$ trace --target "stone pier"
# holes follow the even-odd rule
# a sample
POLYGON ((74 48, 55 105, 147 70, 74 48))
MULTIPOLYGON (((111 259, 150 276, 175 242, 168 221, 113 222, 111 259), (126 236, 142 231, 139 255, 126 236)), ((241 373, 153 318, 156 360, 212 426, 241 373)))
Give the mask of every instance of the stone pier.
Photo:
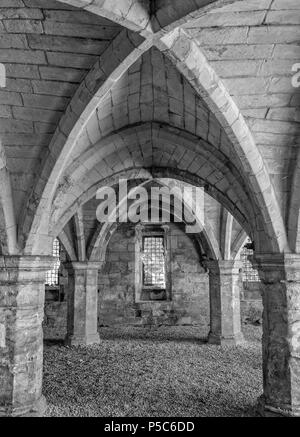
POLYGON ((241 331, 241 326, 239 272, 239 264, 233 261, 210 261, 206 264, 209 270, 210 315, 211 322, 210 325, 210 331, 208 339, 209 343, 225 345, 239 345, 243 340, 243 335, 241 331))
POLYGON ((99 343, 100 340, 97 328, 98 306, 98 271, 101 267, 101 263, 93 262, 72 262, 73 273, 73 277, 70 282, 74 284, 73 288, 74 292, 69 293, 68 302, 68 332, 66 342, 71 345, 87 345, 99 343))
POLYGON ((263 373, 264 393, 260 400, 260 411, 263 416, 300 416, 300 255, 264 254, 257 254, 256 260, 263 285, 263 302, 264 306, 263 323, 263 373))
POLYGON ((11 416, 41 416, 44 412, 46 403, 42 395, 43 351, 43 337, 42 324, 44 313, 45 279, 45 271, 52 269, 53 257, 35 257, 1 256, 0 261, 0 416, 4 417, 11 416))

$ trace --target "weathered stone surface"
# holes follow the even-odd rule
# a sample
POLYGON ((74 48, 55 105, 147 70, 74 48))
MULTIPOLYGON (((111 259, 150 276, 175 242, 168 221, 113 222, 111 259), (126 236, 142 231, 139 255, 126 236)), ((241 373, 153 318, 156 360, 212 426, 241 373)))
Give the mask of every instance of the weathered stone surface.
MULTIPOLYGON (((81 203, 93 195, 93 187, 106 178, 116 178, 119 172, 150 177, 157 172, 203 186, 233 214, 255 241, 256 248, 283 253, 300 249, 299 225, 299 114, 299 89, 292 85, 292 66, 299 62, 299 0, 251 0, 212 2, 197 0, 158 0, 149 13, 149 1, 93 2, 86 0, 0 0, 0 52, 1 72, 6 71, 6 83, 0 94, 0 253, 32 253, 47 253, 52 231, 62 229, 81 203)), ((296 360, 287 355, 286 339, 282 340, 284 356, 293 374, 290 380, 272 337, 270 349, 272 364, 265 365, 270 374, 275 369, 293 387, 298 373, 296 360)), ((267 381, 266 397, 273 406, 277 391, 281 407, 290 398, 287 410, 297 414, 297 390, 290 395, 273 376, 267 381)), ((278 280, 269 304, 280 307, 280 314, 286 316, 287 311, 277 295, 287 294, 293 305, 297 299, 297 286, 288 283, 285 288, 278 280)), ((171 314, 159 308, 145 309, 149 320, 165 320, 171 314)), ((111 275, 117 274, 116 262, 121 271, 130 271, 125 259, 113 259, 111 275)), ((10 393, 12 375, 4 372, 4 393, 10 393)), ((0 322, 0 347, 8 336, 6 326, 0 322)), ((26 312, 17 323, 31 323, 32 314, 26 312)), ((86 333, 96 325, 92 328, 83 326, 78 337, 86 341, 86 333)), ((182 261, 183 270, 193 277, 196 272, 182 261)), ((235 294, 226 273, 225 289, 235 294)), ((194 316, 182 314, 182 322, 192 322, 194 316)), ((220 222, 213 221, 214 232, 219 236, 220 222)), ((295 338, 298 324, 292 323, 291 337, 295 338)), ((27 345, 25 336, 20 332, 20 343, 27 345)), ((79 299, 79 307, 86 308, 88 303, 79 299)), ((78 296, 82 295, 82 285, 78 284, 78 296)), ((270 310, 270 318, 281 319, 270 310)), ((272 330, 265 324, 267 338, 272 330)), ((180 277, 180 269, 176 263, 175 271, 180 277)), ((183 278, 179 278, 180 287, 184 289, 183 278)), ((32 375, 34 365, 27 371, 32 375)), ((26 403, 23 389, 22 400, 26 403)))
POLYGON ((299 356, 300 350, 299 331, 300 323, 299 319, 300 299, 300 281, 299 270, 300 260, 298 255, 257 254, 256 259, 263 285, 263 301, 264 307, 263 328, 263 348, 264 394, 261 400, 262 414, 268 415, 300 416, 300 382, 299 378, 300 370, 299 356))
POLYGON ((243 335, 241 329, 240 296, 241 292, 241 285, 239 268, 234 261, 210 261, 206 263, 209 270, 209 284, 210 302, 211 318, 210 331, 208 341, 213 344, 228 345, 237 345, 243 342, 243 335))
POLYGON ((44 338, 46 340, 54 340, 58 339, 61 340, 67 338, 67 302, 46 302, 44 309, 45 313, 43 326, 44 338))
POLYGON ((43 345, 42 324, 43 318, 45 273, 51 266, 52 258, 44 257, 0 257, 0 319, 1 333, 0 360, 1 364, 0 369, 1 390, 0 395, 0 416, 14 416, 43 414, 41 408, 45 405, 42 396, 42 373, 43 345))
POLYGON ((171 225, 170 238, 172 290, 172 300, 159 302, 135 302, 134 278, 135 272, 135 251, 134 240, 135 236, 134 225, 122 225, 111 239, 108 248, 107 262, 99 273, 99 325, 110 326, 124 324, 142 326, 175 325, 197 324, 203 336, 207 335, 209 324, 209 303, 208 276, 199 263, 199 256, 192 241, 179 229, 175 225, 171 225))
POLYGON ((75 345, 88 345, 98 343, 100 340, 98 332, 97 316, 98 300, 98 290, 97 285, 98 275, 98 271, 101 267, 101 263, 85 262, 73 262, 72 265, 74 277, 74 287, 69 294, 68 299, 68 327, 66 341, 68 344, 75 345))
POLYGON ((263 284, 260 282, 244 282, 243 284, 241 298, 241 314, 242 322, 244 323, 258 325, 262 324, 263 305, 262 300, 262 296, 263 284))

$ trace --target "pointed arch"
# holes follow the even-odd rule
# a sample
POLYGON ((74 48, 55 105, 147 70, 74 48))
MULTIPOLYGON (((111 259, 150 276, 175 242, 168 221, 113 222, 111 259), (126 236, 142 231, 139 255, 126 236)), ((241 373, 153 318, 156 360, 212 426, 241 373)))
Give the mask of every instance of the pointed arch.
POLYGON ((231 258, 231 246, 232 232, 233 218, 231 214, 224 208, 222 208, 221 215, 221 224, 220 243, 223 260, 230 260, 231 258))
POLYGON ((84 229, 84 220, 82 206, 81 207, 77 209, 76 213, 74 216, 75 227, 76 233, 76 239, 77 247, 78 261, 82 262, 86 260, 86 245, 84 229))
POLYGON ((76 142, 90 118, 119 77, 152 45, 152 41, 146 41, 138 35, 134 35, 126 31, 122 31, 113 41, 101 56, 77 90, 58 126, 50 144, 48 153, 45 154, 41 167, 39 176, 33 190, 29 195, 27 203, 21 222, 20 244, 25 247, 25 253, 31 254, 36 253, 37 235, 44 235, 46 241, 48 231, 50 210, 53 197, 60 177, 74 149, 76 142))
POLYGON ((70 261, 76 261, 78 260, 73 246, 73 242, 71 242, 67 234, 63 229, 58 236, 59 237, 57 237, 64 248, 69 257, 70 261))
POLYGON ((256 240, 262 246, 257 249, 264 251, 263 245, 270 238, 273 252, 289 250, 285 228, 282 216, 270 178, 265 166, 261 155, 245 120, 234 101, 198 46, 191 36, 182 29, 178 29, 168 34, 155 44, 172 61, 206 103, 210 109, 215 115, 230 139, 232 144, 232 152, 239 160, 241 169, 253 194, 253 199, 256 204, 257 225, 256 240))
MULTIPOLYGON (((94 261, 99 260, 104 261, 106 249, 110 238, 112 235, 116 227, 115 223, 108 222, 98 227, 92 240, 92 243, 89 250, 89 260, 94 261)), ((197 234, 197 238, 204 238, 207 246, 209 247, 210 252, 210 256, 214 259, 220 259, 220 252, 219 247, 213 232, 208 222, 202 223, 199 222, 199 228, 202 230, 197 234)), ((162 187, 169 187, 161 178, 152 178, 151 182, 155 181, 162 187)), ((145 181, 140 183, 133 188, 133 191, 141 186, 146 188, 149 183, 149 179, 145 181)), ((127 197, 121 200, 116 207, 116 209, 119 209, 123 203, 127 201, 127 197)), ((173 215, 181 219, 179 212, 175 208, 173 215)), ((161 209, 165 210, 163 205, 161 209)), ((200 219, 196 217, 196 221, 200 219)), ((187 205, 184 206, 189 209, 187 205)), ((115 211, 112 213, 115 214, 115 211)))
MULTIPOLYGON (((239 173, 233 166, 228 167, 228 159, 221 153, 207 145, 197 137, 186 133, 180 130, 157 123, 143 123, 140 127, 132 126, 121 130, 120 135, 116 133, 100 141, 84 153, 77 162, 72 163, 68 169, 67 175, 72 176, 72 184, 57 191, 56 195, 53 201, 50 224, 50 231, 56 233, 55 228, 68 221, 75 212, 73 208, 77 208, 81 203, 82 194, 88 192, 90 188, 109 183, 111 178, 115 180, 131 173, 137 177, 143 173, 151 179, 159 173, 164 177, 182 180, 197 186, 204 186, 208 194, 217 200, 227 208, 240 224, 246 228, 252 234, 251 223, 254 218, 250 200, 243 188, 239 173), (118 141, 118 138, 125 138, 130 137, 131 152, 136 154, 136 162, 134 167, 132 160, 120 159, 120 169, 113 171, 106 163, 111 157, 112 152, 109 143, 119 144, 119 150, 114 146, 113 154, 123 155, 122 151, 126 146, 126 142, 118 141), (157 152, 152 155, 142 156, 140 148, 140 136, 136 132, 143 132, 144 139, 152 136, 157 152), (190 158, 190 165, 184 166, 180 157, 187 151, 190 158), (173 149, 173 155, 169 154, 173 149)), ((148 151, 152 148, 148 144, 148 151)))

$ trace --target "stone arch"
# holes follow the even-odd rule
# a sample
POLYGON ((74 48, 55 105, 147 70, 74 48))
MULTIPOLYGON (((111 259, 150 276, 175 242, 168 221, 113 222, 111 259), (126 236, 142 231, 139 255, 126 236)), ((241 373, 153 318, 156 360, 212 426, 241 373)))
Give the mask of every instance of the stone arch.
POLYGON ((101 103, 103 98, 119 78, 141 55, 153 42, 144 41, 139 35, 132 34, 124 29, 112 42, 101 56, 77 90, 57 128, 42 162, 39 176, 33 190, 29 195, 27 203, 21 222, 20 245, 25 247, 25 253, 35 253, 36 236, 44 236, 45 244, 49 245, 49 239, 47 238, 49 209, 60 176, 74 148, 77 139, 95 110, 101 103))
POLYGON ((56 0, 59 2, 67 4, 106 18, 127 28, 140 33, 142 35, 150 37, 164 33, 181 26, 189 20, 195 19, 198 15, 202 15, 213 9, 229 4, 233 3, 238 0, 186 0, 183 2, 180 0, 159 0, 150 6, 150 0, 124 0, 116 3, 109 1, 105 2, 98 0, 91 3, 90 0, 56 0))
POLYGON ((231 259, 231 246, 232 232, 233 218, 231 214, 224 208, 223 207, 221 214, 221 228, 220 243, 222 254, 223 260, 227 260, 231 259))
MULTIPOLYGON (((233 146, 231 152, 235 159, 238 157, 238 170, 242 177, 243 190, 247 186, 247 193, 251 198, 253 209, 251 220, 255 223, 257 247, 268 244, 271 252, 282 250, 287 250, 287 240, 284 225, 275 194, 261 156, 255 144, 243 117, 224 87, 211 68, 195 43, 181 28, 162 38, 160 42, 156 42, 157 47, 175 63, 178 69, 188 80, 210 109, 217 117, 231 141, 233 146)), ((29 226, 25 227, 24 237, 30 233, 26 246, 26 251, 33 252, 37 250, 34 245, 35 235, 39 234, 47 236, 48 228, 48 218, 50 211, 50 206, 59 178, 63 173, 63 169, 79 135, 91 115, 86 108, 87 99, 84 104, 79 105, 88 116, 80 116, 75 129, 70 133, 69 125, 71 124, 67 114, 68 123, 64 125, 68 127, 66 134, 58 132, 59 140, 55 139, 56 146, 60 147, 60 143, 66 142, 59 160, 52 169, 52 174, 43 190, 33 196, 41 199, 38 210, 35 217, 27 215, 25 220, 29 226)), ((146 42, 137 56, 138 49, 133 49, 137 59, 146 48, 146 42)), ((48 180, 47 175, 40 180, 48 180)), ((95 103, 96 97, 91 99, 95 103)), ((28 212, 33 208, 29 207, 28 212)), ((125 72, 127 67, 123 67, 125 72)))
POLYGON ((75 252, 73 243, 70 240, 67 234, 63 229, 57 237, 64 248, 71 261, 75 261, 77 260, 77 256, 75 252))
POLYGON ((269 175, 265 167, 263 160, 245 120, 237 106, 197 45, 189 35, 182 29, 177 29, 161 39, 157 44, 159 48, 166 56, 170 58, 180 72, 187 78, 189 82, 206 103, 210 110, 215 114, 231 141, 234 153, 239 159, 242 171, 251 189, 257 208, 259 223, 264 229, 256 239, 258 243, 258 250, 263 251, 264 244, 270 239, 272 243, 272 251, 289 251, 283 219, 269 175))
MULTIPOLYGON (((116 229, 115 223, 109 222, 98 228, 91 243, 92 243, 89 250, 89 259, 92 261, 104 261, 106 249, 110 239, 113 233, 116 229)), ((197 233, 196 237, 199 241, 204 240, 205 246, 209 252, 208 256, 209 256, 213 259, 220 259, 220 252, 218 244, 209 223, 199 223, 201 228, 201 232, 197 233)), ((154 181, 158 183, 161 187, 167 187, 167 185, 160 179, 153 178, 150 182, 154 181)), ((134 189, 138 187, 146 187, 149 182, 147 180, 137 185, 134 189)), ((174 216, 181 218, 178 211, 174 210, 174 216)), ((117 210, 122 202, 126 201, 126 199, 122 199, 117 206, 117 210)), ((163 205, 161 210, 165 210, 163 205)))
MULTIPOLYGON (((108 245, 111 238, 118 227, 115 223, 114 225, 107 226, 103 231, 98 234, 98 238, 95 242, 95 245, 91 253, 90 257, 90 261, 94 262, 98 262, 105 263, 105 257, 108 245)), ((214 237, 209 226, 203 229, 201 233, 193 235, 198 244, 200 248, 204 247, 209 249, 209 256, 212 260, 216 258, 213 258, 219 256, 218 248, 214 246, 216 246, 214 237), (218 250, 214 250, 215 247, 218 250)), ((164 207, 159 210, 164 212, 164 207)), ((187 234, 188 238, 190 236, 187 234)))
POLYGON ((76 235, 77 257, 80 262, 84 262, 86 258, 86 244, 84 232, 84 220, 83 215, 82 208, 79 208, 74 216, 75 231, 76 235))
MULTIPOLYGON (((186 169, 180 169, 179 163, 173 162, 172 168, 166 166, 161 168, 168 174, 173 175, 192 184, 205 186, 209 194, 225 206, 235 216, 242 226, 246 226, 249 234, 253 232, 247 218, 252 217, 254 222, 253 212, 249 207, 249 197, 244 192, 243 184, 238 173, 233 167, 227 168, 227 161, 221 153, 209 151, 204 142, 192 135, 184 136, 182 131, 153 123, 142 125, 144 138, 148 132, 156 138, 160 138, 159 146, 161 151, 165 147, 177 147, 184 153, 187 149, 191 155, 191 161, 198 161, 198 167, 204 169, 199 172, 190 172, 186 169), (220 179, 228 190, 229 198, 218 188, 220 179), (219 175, 211 185, 205 173, 209 167, 208 174, 219 175), (246 212, 241 205, 241 211, 238 207, 243 203, 248 206, 246 212), (232 187, 239 188, 239 195, 233 192, 232 187), (184 149, 183 144, 189 148, 184 149), (195 152, 199 153, 199 157, 195 152)), ((53 204, 51 226, 60 220, 57 214, 64 215, 60 208, 64 205, 64 210, 70 207, 82 193, 88 191, 90 187, 97 184, 102 179, 104 184, 112 174, 108 174, 101 178, 101 169, 95 170, 97 161, 102 162, 109 151, 110 142, 116 143, 116 137, 112 136, 105 139, 83 154, 77 164, 71 166, 68 170, 68 174, 72 176, 73 180, 71 190, 68 184, 57 191, 53 204), (88 178, 84 178, 84 186, 81 182, 81 175, 89 174, 88 178), (78 172, 79 179, 74 178, 78 172)), ((135 168, 131 163, 115 172, 116 177, 122 177, 122 172, 131 170, 136 174, 143 169, 152 177, 156 164, 151 159, 145 160, 141 156, 141 162, 137 163, 135 168)), ((133 147, 135 127, 130 127, 120 133, 124 136, 129 135, 133 147)), ((123 145, 121 144, 120 152, 123 145)))
POLYGON ((244 246, 248 238, 248 236, 246 232, 242 229, 233 242, 232 245, 231 251, 232 255, 232 259, 237 260, 238 260, 240 254, 242 249, 244 246))

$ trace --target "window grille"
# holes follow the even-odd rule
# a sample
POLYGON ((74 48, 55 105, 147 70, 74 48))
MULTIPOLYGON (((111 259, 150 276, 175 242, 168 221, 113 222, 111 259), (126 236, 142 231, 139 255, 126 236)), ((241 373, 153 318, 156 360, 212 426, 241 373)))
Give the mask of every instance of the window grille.
POLYGON ((161 289, 166 289, 166 274, 164 242, 164 237, 150 237, 143 237, 143 252, 142 256, 143 266, 143 285, 146 287, 151 287, 161 289))
POLYGON ((59 278, 60 258, 60 244, 58 239, 54 239, 53 245, 52 256, 56 258, 54 268, 46 273, 46 285, 51 286, 55 286, 59 284, 59 278))
POLYGON ((254 251, 248 247, 251 243, 251 242, 250 238, 247 243, 244 247, 242 251, 241 256, 243 264, 243 282, 259 282, 260 280, 257 270, 253 268, 252 264, 249 258, 253 257, 254 253, 254 251))

